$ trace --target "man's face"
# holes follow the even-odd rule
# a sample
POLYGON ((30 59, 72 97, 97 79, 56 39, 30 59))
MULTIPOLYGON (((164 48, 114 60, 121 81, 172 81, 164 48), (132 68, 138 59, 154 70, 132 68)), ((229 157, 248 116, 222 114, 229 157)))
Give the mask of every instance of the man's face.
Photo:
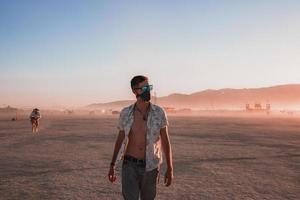
POLYGON ((149 84, 148 80, 146 80, 144 81, 139 83, 138 85, 134 86, 133 91, 134 94, 136 95, 140 95, 144 92, 143 91, 141 88, 145 86, 148 86, 149 84))

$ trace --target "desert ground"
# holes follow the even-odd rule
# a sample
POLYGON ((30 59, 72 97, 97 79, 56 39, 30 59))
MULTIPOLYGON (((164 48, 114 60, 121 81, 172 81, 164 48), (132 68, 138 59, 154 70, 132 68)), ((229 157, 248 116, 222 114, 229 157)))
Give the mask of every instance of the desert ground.
MULTIPOLYGON (((163 186, 163 169, 158 188, 157 200, 167 200, 210 199, 215 200, 222 199, 269 199, 273 200, 286 199, 300 199, 300 118, 282 118, 264 117, 260 118, 234 117, 189 117, 169 116, 170 136, 173 150, 174 170, 174 183, 169 187, 163 186)), ((122 199, 119 176, 116 183, 112 184, 107 180, 107 174, 117 133, 117 116, 51 116, 44 115, 41 121, 41 128, 39 134, 32 134, 30 124, 26 116, 17 121, 10 121, 11 117, 0 116, 0 199, 96 199, 104 200, 109 199, 122 199)))

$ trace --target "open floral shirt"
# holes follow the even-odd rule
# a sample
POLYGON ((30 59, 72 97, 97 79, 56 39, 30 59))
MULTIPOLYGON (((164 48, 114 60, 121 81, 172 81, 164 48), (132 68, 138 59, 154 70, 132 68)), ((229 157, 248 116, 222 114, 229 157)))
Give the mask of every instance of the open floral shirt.
MULTIPOLYGON (((148 115, 147 124, 146 148, 146 171, 150 171, 160 166, 162 162, 162 154, 161 139, 160 132, 161 128, 168 126, 168 122, 166 114, 164 110, 160 107, 151 103, 150 104, 150 110, 148 115)), ((132 125, 134 121, 134 104, 126 107, 121 111, 118 124, 118 129, 125 132, 125 138, 121 147, 118 154, 117 162, 123 159, 124 153, 126 151, 126 147, 128 142, 128 138, 132 125)))

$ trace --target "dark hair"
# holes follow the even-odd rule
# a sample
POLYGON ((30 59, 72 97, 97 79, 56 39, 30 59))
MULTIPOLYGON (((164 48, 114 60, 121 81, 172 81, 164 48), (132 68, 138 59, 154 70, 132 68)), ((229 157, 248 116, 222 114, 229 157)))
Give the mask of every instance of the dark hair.
POLYGON ((134 86, 135 86, 142 82, 146 80, 148 80, 148 78, 147 77, 142 75, 137 75, 139 76, 136 76, 131 79, 131 87, 133 90, 134 86))

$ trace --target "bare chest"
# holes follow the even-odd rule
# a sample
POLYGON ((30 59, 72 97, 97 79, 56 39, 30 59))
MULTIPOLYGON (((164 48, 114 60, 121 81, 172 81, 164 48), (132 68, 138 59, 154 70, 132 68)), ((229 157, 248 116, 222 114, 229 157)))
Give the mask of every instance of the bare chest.
POLYGON ((137 114, 136 115, 135 113, 134 118, 131 128, 131 132, 134 133, 139 133, 145 135, 147 132, 147 120, 144 120, 143 117, 137 114))

